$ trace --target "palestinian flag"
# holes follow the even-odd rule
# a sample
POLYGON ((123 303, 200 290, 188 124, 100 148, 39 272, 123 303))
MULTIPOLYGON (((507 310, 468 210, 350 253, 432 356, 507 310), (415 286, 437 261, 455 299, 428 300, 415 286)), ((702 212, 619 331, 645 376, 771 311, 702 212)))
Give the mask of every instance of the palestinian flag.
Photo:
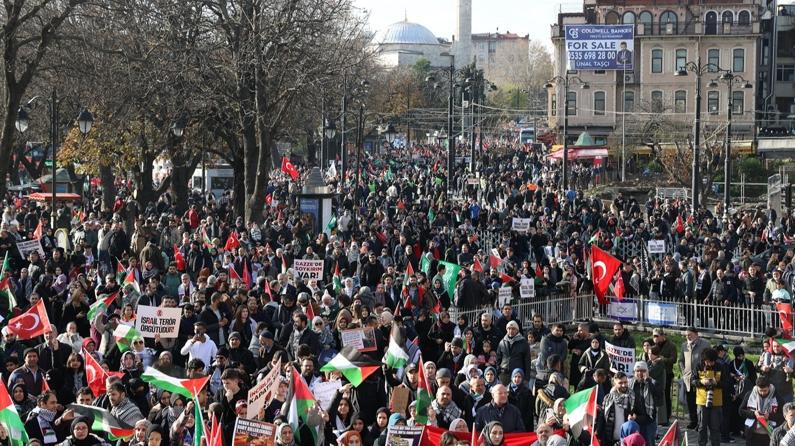
POLYGON ((678 420, 675 420, 670 426, 666 433, 660 441, 658 446, 680 446, 682 442, 682 434, 679 429, 678 420))
POLYGON ((337 218, 333 213, 330 219, 325 228, 327 232, 331 232, 337 225, 337 218))
POLYGON ((427 255, 423 255, 421 258, 420 265, 420 270, 428 276, 430 273, 431 261, 429 260, 427 255))
POLYGON ((417 404, 415 410, 416 410, 415 423, 418 425, 424 425, 428 423, 428 409, 434 398, 434 394, 431 386, 425 375, 424 364, 420 356, 418 371, 417 395, 416 400, 417 404))
POLYGON ((596 415, 596 405, 597 389, 595 385, 594 387, 575 393, 565 400, 564 405, 569 418, 570 425, 575 436, 578 437, 583 430, 590 431, 596 415))
MULTIPOLYGON (((297 438, 299 436, 300 422, 301 421, 308 426, 308 412, 316 403, 313 395, 303 378, 294 367, 292 369, 292 396, 289 409, 288 418, 288 422, 292 427, 297 438)), ((317 434, 315 430, 311 429, 312 433, 315 438, 317 434)))
POLYGON ((122 283, 127 275, 126 269, 124 267, 121 262, 117 259, 116 278, 118 283, 122 283))
POLYGON ((152 367, 147 367, 141 377, 142 380, 154 386, 167 391, 185 396, 187 398, 192 398, 197 395, 209 380, 209 376, 195 379, 181 379, 170 376, 152 367))
POLYGON ((96 302, 91 305, 87 316, 89 322, 93 322, 96 316, 100 314, 104 314, 110 306, 115 300, 118 296, 119 292, 118 291, 102 298, 101 296, 96 302))
POLYGON ((205 424, 202 413, 200 404, 197 396, 194 396, 194 438, 194 446, 202 446, 202 440, 205 435, 205 424))
POLYGON ((5 428, 9 435, 9 446, 25 446, 28 442, 28 436, 24 424, 19 415, 4 383, 0 383, 0 423, 5 428))
POLYGON ((140 289, 139 285, 135 276, 135 269, 131 269, 124 279, 123 280, 121 284, 121 285, 123 289, 126 285, 131 284, 137 293, 138 292, 140 295, 140 289))
POLYGON ((8 314, 11 315, 13 314, 13 308, 17 307, 17 301, 9 285, 10 281, 10 276, 0 280, 0 297, 5 297, 8 302, 8 314))
POLYGON ((333 288, 335 293, 339 294, 343 287, 342 282, 342 278, 338 261, 335 265, 332 282, 333 282, 333 288))
POLYGON ((768 435, 772 437, 773 429, 768 423, 765 417, 760 416, 756 416, 756 419, 760 424, 765 429, 768 434, 768 435))
POLYGON ((443 276, 443 283, 448 293, 448 296, 452 299, 454 295, 456 285, 461 266, 456 264, 444 261, 440 261, 439 263, 445 266, 445 272, 443 276))
POLYGON ((207 236, 206 228, 202 227, 202 238, 204 247, 208 249, 212 247, 212 242, 208 235, 207 236))
POLYGON ((427 216, 429 224, 433 224, 436 218, 436 215, 432 208, 430 208, 427 214, 427 216))
POLYGON ((93 423, 91 429, 96 432, 104 432, 108 433, 111 439, 119 439, 131 437, 134 433, 134 427, 126 424, 114 416, 107 410, 100 407, 77 404, 69 404, 67 408, 73 410, 76 414, 89 417, 93 419, 93 423))
POLYGON ((113 333, 114 338, 116 342, 119 351, 123 352, 131 349, 131 346, 134 339, 138 338, 142 338, 141 334, 133 327, 128 325, 123 324, 119 324, 113 333))
POLYGON ((794 349, 795 351, 795 340, 790 340, 779 338, 778 338, 774 340, 779 344, 789 353, 791 353, 794 349))
POLYGON ((409 357, 404 347, 406 344, 406 338, 405 333, 402 332, 398 324, 393 324, 392 327, 388 349, 384 357, 383 361, 388 367, 397 369, 403 367, 407 364, 409 357))
POLYGON ((380 369, 380 364, 369 359, 353 347, 349 346, 343 349, 325 365, 320 370, 324 372, 329 371, 339 371, 354 387, 358 387, 368 376, 380 369))

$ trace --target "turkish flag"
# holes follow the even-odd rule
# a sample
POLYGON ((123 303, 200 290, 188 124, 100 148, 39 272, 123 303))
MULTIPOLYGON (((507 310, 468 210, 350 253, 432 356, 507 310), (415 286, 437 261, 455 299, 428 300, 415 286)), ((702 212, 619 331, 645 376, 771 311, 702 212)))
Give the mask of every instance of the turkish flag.
POLYGON ((183 255, 176 244, 175 243, 173 247, 174 251, 174 257, 176 265, 178 271, 183 272, 185 271, 186 267, 186 263, 185 259, 183 255))
POLYGON ((786 339, 792 339, 793 326, 792 303, 776 303, 776 311, 778 312, 781 324, 782 330, 782 336, 786 339))
POLYGON ((507 283, 515 281, 515 279, 509 275, 505 273, 501 273, 499 274, 499 278, 503 283, 507 283))
POLYGON ((237 272, 234 266, 234 264, 230 264, 228 270, 228 274, 230 279, 237 279, 241 281, 243 281, 241 277, 237 272))
POLYGON ((251 275, 248 268, 248 263, 244 259, 243 264, 243 275, 242 279, 243 283, 245 283, 247 288, 251 290, 252 284, 252 282, 251 275))
POLYGON ((614 293, 619 300, 623 300, 625 293, 626 290, 624 284, 622 274, 619 272, 616 279, 614 286, 614 293))
POLYGON ((282 159, 281 170, 284 173, 289 175, 294 180, 298 179, 299 174, 297 169, 290 161, 285 155, 282 159))
POLYGON ((493 255, 489 255, 489 260, 490 268, 495 269, 499 268, 501 261, 500 257, 493 255))
POLYGON ((684 228, 684 223, 682 218, 680 214, 676 220, 676 232, 680 234, 684 233, 685 227, 684 228))
POLYGON ((227 251, 231 251, 238 248, 240 245, 237 232, 233 231, 229 236, 226 241, 224 248, 227 251))
POLYGON ((83 349, 83 354, 85 365, 86 379, 88 386, 96 396, 105 394, 106 390, 106 383, 107 375, 105 371, 93 357, 91 354, 84 350, 83 349))
POLYGON ((34 239, 41 239, 43 235, 43 226, 41 218, 37 226, 34 231, 33 236, 34 239))
POLYGON ((472 269, 473 272, 483 272, 483 268, 478 258, 475 258, 474 263, 472 269))
POLYGON ((599 248, 595 245, 591 245, 592 270, 592 274, 594 291, 600 304, 607 304, 608 302, 605 296, 609 286, 612 281, 613 277, 621 265, 620 261, 608 253, 599 248))
POLYGON ((38 337, 51 330, 51 327, 43 300, 39 300, 36 305, 32 307, 24 313, 11 319, 8 324, 8 329, 17 335, 19 340, 26 340, 38 337))

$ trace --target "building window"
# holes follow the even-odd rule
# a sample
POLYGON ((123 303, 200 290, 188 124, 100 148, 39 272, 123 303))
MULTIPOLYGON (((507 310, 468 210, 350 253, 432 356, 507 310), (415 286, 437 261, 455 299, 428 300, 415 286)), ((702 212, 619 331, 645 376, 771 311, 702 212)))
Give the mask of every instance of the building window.
POLYGON ((652 49, 651 72, 654 73, 662 73, 663 69, 663 49, 652 49))
POLYGON ((633 91, 626 91, 624 95, 624 112, 633 112, 634 110, 635 95, 633 91))
POLYGON ((744 115, 744 91, 732 91, 732 115, 744 115))
POLYGON ((788 82, 795 81, 795 65, 791 64, 778 64, 776 67, 776 81, 786 81, 788 82))
POLYGON ((686 108, 687 96, 686 91, 682 90, 676 90, 674 97, 674 113, 686 113, 686 108))
POLYGON ((634 25, 635 24, 635 20, 636 18, 634 13, 632 12, 625 12, 622 19, 624 25, 625 24, 630 24, 634 25))
POLYGON ((605 113, 605 92, 601 91, 594 92, 593 98, 594 102, 593 109, 594 107, 594 115, 599 116, 603 116, 605 113))
POLYGON ((705 35, 713 35, 717 34, 717 12, 711 11, 706 13, 705 20, 705 35))
POLYGON ((651 107, 653 113, 663 113, 663 95, 662 91, 651 91, 651 107))
POLYGON ((652 34, 652 30, 653 16, 650 11, 642 11, 639 16, 639 23, 643 24, 644 28, 644 34, 648 35, 652 34))
POLYGON ((707 108, 709 113, 719 114, 719 106, 719 101, 720 93, 717 91, 709 91, 707 97, 707 108))
POLYGON ((744 64, 744 59, 745 53, 744 49, 733 49, 733 56, 732 71, 736 73, 743 72, 745 71, 744 64))
POLYGON ((678 19, 676 14, 672 11, 666 11, 661 14, 660 19, 660 27, 661 33, 667 33, 667 28, 670 23, 672 30, 674 34, 677 34, 677 23, 678 19))
POLYGON ((675 70, 678 71, 685 69, 685 66, 687 62, 687 49, 677 49, 675 53, 676 57, 676 66, 675 70))
POLYGON ((489 41, 488 44, 488 52, 491 54, 496 53, 497 42, 495 41, 489 41))
POLYGON ((594 70, 594 74, 604 74, 607 72, 604 70, 594 70))
POLYGON ((725 23, 731 24, 733 23, 734 15, 732 11, 725 11, 722 13, 722 17, 721 19, 722 23, 727 24, 725 23))
POLYGON ((557 98, 556 94, 553 93, 551 96, 551 115, 553 116, 557 116, 557 98))
POLYGON ((750 12, 748 11, 741 11, 738 15, 738 25, 741 26, 749 26, 750 24, 750 12))
POLYGON ((577 96, 576 92, 567 92, 567 107, 568 111, 567 112, 569 116, 575 116, 577 113, 577 96))
POLYGON ((709 72, 717 72, 717 70, 720 65, 720 49, 709 49, 707 53, 708 59, 709 69, 708 67, 709 72))
POLYGON ((619 22, 619 14, 613 11, 611 11, 606 14, 605 19, 605 23, 608 24, 618 24, 619 22))

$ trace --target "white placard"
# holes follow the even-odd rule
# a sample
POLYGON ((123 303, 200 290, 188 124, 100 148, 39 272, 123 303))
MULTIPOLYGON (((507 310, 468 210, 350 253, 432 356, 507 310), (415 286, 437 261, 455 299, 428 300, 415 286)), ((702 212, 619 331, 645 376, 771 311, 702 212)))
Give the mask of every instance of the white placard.
POLYGON ((535 281, 532 279, 523 278, 520 283, 520 297, 524 299, 531 298, 535 297, 535 281))
POLYGON ((628 299, 618 300, 613 298, 608 305, 608 315, 610 318, 625 321, 634 321, 638 319, 638 305, 634 300, 628 299))
POLYGON ((250 419, 255 419, 259 413, 273 398, 277 392, 281 376, 281 362, 280 360, 274 368, 258 383, 248 391, 248 403, 246 417, 250 419))
POLYGON ((298 277, 306 281, 312 279, 321 280, 323 275, 324 260, 313 260, 295 259, 293 265, 293 267, 298 277))
POLYGON ((531 220, 530 218, 518 218, 514 217, 512 220, 512 230, 519 232, 525 232, 529 231, 531 220))
POLYGON ((139 305, 136 311, 137 315, 135 323, 135 327, 141 334, 145 338, 154 338, 157 334, 162 338, 177 338, 182 314, 181 308, 170 308, 139 305))
POLYGON ((633 373, 633 368, 635 361, 635 349, 616 346, 608 342, 605 342, 605 349, 611 363, 611 369, 615 371, 621 371, 631 376, 633 373))
POLYGON ((663 254, 666 252, 665 245, 665 240, 649 240, 647 244, 649 253, 652 254, 663 254))
POLYGON ((325 411, 329 410, 337 392, 342 386, 341 380, 333 380, 335 381, 320 382, 314 385, 312 392, 318 402, 325 411))
POLYGON ((20 242, 16 243, 18 249, 22 258, 27 260, 27 257, 30 252, 37 251, 43 260, 45 254, 39 239, 35 239, 33 240, 20 242))
POLYGON ((498 301, 500 306, 504 305, 509 304, 512 298, 512 287, 499 287, 498 301))

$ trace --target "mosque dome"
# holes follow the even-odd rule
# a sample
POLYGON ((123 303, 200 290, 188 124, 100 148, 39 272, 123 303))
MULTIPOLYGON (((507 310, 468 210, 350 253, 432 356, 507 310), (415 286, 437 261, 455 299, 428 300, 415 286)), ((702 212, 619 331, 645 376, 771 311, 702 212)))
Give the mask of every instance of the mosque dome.
POLYGON ((383 32, 378 40, 378 44, 417 44, 438 45, 439 41, 429 29, 419 24, 409 22, 405 20, 404 21, 393 23, 383 32))

